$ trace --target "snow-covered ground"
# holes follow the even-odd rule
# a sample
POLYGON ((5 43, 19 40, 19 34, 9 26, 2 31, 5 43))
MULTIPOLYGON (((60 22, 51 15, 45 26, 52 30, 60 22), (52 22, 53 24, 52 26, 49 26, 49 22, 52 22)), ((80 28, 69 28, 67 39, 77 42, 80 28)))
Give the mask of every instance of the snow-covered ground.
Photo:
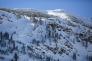
POLYGON ((0 61, 10 61, 14 60, 23 61, 86 61, 90 60, 89 56, 90 57, 92 58, 92 25, 90 22, 86 22, 82 20, 84 19, 80 19, 72 15, 70 15, 62 10, 61 9, 53 10, 47 10, 47 12, 40 12, 36 10, 28 9, 2 9, 1 7, 0 12, 0 61))

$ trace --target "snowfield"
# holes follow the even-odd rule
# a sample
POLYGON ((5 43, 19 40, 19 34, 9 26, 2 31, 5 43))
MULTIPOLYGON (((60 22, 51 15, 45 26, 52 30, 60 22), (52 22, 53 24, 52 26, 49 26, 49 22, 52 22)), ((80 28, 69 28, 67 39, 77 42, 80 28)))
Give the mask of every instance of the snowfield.
POLYGON ((29 9, 14 9, 0 8, 0 61, 92 61, 92 24, 86 20, 84 20, 75 16, 69 14, 60 9, 52 10, 42 11, 42 12, 37 10, 29 9))

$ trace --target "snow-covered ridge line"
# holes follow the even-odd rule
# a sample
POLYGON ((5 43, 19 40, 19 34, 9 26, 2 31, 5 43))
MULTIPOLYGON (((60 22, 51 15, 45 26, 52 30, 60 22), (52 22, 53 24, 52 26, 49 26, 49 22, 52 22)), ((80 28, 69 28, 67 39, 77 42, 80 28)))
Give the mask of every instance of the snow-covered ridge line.
POLYGON ((39 16, 44 17, 50 17, 50 15, 46 14, 48 13, 43 12, 33 9, 17 9, 19 8, 15 9, 11 9, 5 8, 0 8, 0 10, 7 11, 8 12, 12 12, 16 14, 16 13, 20 15, 22 15, 33 16, 31 15, 36 16, 41 17, 39 16))
POLYGON ((62 9, 56 9, 54 10, 47 10, 48 14, 51 15, 59 17, 65 20, 69 20, 80 24, 84 26, 88 27, 92 29, 92 25, 91 24, 92 22, 87 20, 73 15, 67 12, 66 12, 62 9))

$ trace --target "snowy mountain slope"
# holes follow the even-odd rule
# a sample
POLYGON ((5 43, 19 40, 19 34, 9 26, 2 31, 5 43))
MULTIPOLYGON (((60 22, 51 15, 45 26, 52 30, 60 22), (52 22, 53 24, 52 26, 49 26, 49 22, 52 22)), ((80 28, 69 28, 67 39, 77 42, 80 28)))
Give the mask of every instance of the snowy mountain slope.
POLYGON ((66 20, 68 20, 79 23, 84 26, 91 28, 92 28, 91 22, 92 24, 92 22, 88 20, 86 20, 82 18, 77 17, 69 13, 68 13, 61 9, 58 9, 54 10, 47 10, 48 14, 56 16, 66 20))
POLYGON ((92 60, 92 54, 91 56, 92 51, 92 47, 91 49, 92 43, 92 28, 90 23, 90 25, 82 20, 74 16, 68 14, 63 11, 59 10, 52 10, 45 12, 40 12, 35 10, 17 9, 10 9, 0 8, 0 61, 14 61, 18 60, 19 61, 75 61, 85 61, 92 60))

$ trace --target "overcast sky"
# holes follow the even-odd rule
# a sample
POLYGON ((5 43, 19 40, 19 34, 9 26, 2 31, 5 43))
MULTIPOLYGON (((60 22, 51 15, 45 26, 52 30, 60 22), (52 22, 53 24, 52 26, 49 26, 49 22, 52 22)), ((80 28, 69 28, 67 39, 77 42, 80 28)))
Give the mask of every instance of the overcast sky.
POLYGON ((31 8, 41 10, 55 9, 63 9, 68 12, 71 13, 75 14, 75 15, 88 18, 92 17, 92 0, 0 0, 0 7, 13 8, 31 8))

